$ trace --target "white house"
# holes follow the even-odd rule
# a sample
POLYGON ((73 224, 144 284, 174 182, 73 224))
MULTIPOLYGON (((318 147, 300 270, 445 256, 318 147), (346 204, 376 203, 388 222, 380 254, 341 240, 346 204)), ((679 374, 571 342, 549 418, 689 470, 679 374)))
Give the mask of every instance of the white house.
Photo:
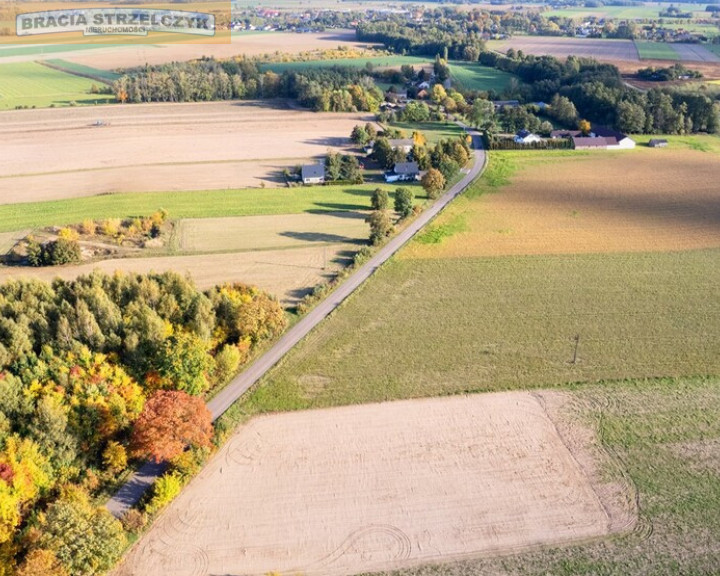
POLYGON ((384 176, 387 183, 402 181, 413 181, 419 179, 420 174, 419 167, 417 162, 403 162, 401 163, 396 163, 392 171, 386 172, 384 176))
POLYGON ((543 140, 539 135, 532 133, 527 130, 521 130, 513 138, 514 142, 525 145, 528 144, 539 142, 543 140))

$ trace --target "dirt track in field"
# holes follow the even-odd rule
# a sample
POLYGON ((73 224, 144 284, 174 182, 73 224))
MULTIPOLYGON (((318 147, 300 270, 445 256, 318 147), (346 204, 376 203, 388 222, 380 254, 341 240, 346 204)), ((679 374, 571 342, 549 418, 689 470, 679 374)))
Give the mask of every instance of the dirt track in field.
POLYGON ((404 250, 403 257, 426 258, 645 251, 674 251, 720 246, 720 193, 716 185, 720 170, 720 155, 688 150, 639 148, 633 151, 598 151, 586 156, 571 157, 524 166, 511 179, 511 184, 493 193, 450 209, 445 219, 460 218, 465 220, 467 229, 438 244, 415 243, 404 250))
POLYGON ((597 455, 597 439, 586 429, 556 421, 568 397, 555 393, 514 392, 463 397, 406 401, 257 417, 240 429, 130 552, 115 576, 147 575, 202 576, 213 574, 264 574, 272 572, 325 576, 352 574, 473 556, 501 554, 544 545, 578 541, 632 528, 635 521, 630 487, 609 479, 608 467, 601 485, 592 454, 597 455))
POLYGON ((330 245, 318 244, 293 249, 204 255, 116 259, 81 265, 43 268, 30 268, 26 267, 0 268, 0 282, 13 278, 24 277, 37 278, 49 281, 57 277, 71 279, 96 269, 112 274, 117 270, 140 273, 172 271, 190 275, 201 290, 226 282, 239 282, 254 285, 277 296, 283 305, 293 305, 323 279, 332 278, 340 267, 336 260, 341 259, 347 263, 346 259, 359 249, 359 245, 338 243, 330 245))
POLYGON ((219 102, 211 103, 119 105, 97 108, 27 110, 5 112, 0 127, 0 138, 14 144, 4 150, 0 173, 0 203, 30 202, 95 195, 103 193, 215 189, 280 185, 282 170, 325 155, 328 149, 343 149, 350 144, 349 135, 354 125, 371 119, 369 115, 348 113, 328 114, 287 109, 280 103, 261 105, 255 102, 219 102), (94 126, 99 119, 104 125, 94 126))

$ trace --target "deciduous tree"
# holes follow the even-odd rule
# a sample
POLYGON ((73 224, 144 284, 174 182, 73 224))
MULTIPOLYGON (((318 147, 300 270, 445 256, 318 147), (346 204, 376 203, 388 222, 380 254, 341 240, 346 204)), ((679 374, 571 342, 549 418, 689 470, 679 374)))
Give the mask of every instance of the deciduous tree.
POLYGON ((430 168, 421 179, 421 183, 424 189, 430 198, 433 199, 437 198, 445 185, 445 178, 439 170, 434 168, 430 168))
POLYGON ((152 459, 157 462, 170 460, 179 454, 188 446, 210 446, 212 432, 211 415, 201 398, 191 396, 185 392, 159 390, 146 403, 142 412, 134 425, 131 440, 131 450, 133 455, 152 459))

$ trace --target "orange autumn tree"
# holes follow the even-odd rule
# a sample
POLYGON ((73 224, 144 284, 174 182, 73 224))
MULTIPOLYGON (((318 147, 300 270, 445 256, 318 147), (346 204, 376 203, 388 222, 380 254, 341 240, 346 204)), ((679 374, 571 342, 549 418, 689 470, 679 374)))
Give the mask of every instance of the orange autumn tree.
POLYGON ((212 435, 212 417, 203 400, 180 391, 159 390, 147 401, 133 428, 131 440, 131 452, 133 456, 152 459, 157 462, 168 461, 181 454, 186 447, 210 447, 212 435))

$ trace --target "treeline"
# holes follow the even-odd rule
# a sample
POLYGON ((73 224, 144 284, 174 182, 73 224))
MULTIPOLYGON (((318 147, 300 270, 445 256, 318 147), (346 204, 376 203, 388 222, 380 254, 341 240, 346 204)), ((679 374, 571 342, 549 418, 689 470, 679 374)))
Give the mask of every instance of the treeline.
POLYGON ((204 58, 196 61, 149 66, 129 70, 112 85, 116 98, 122 102, 186 102, 243 99, 270 99, 283 97, 295 99, 302 105, 317 111, 376 111, 384 96, 365 71, 351 67, 334 67, 304 70, 300 72, 286 71, 281 74, 269 71, 262 72, 254 61, 235 59, 219 61, 212 58, 204 58))
POLYGON ((543 101, 547 102, 556 96, 565 97, 572 103, 581 117, 631 133, 666 133, 671 134, 701 132, 715 133, 719 130, 718 103, 701 91, 676 91, 667 88, 650 90, 644 93, 627 86, 623 81, 618 69, 610 64, 601 64, 594 60, 570 56, 563 62, 551 56, 538 57, 513 53, 507 56, 484 51, 478 60, 482 63, 517 75, 525 83, 517 88, 515 96, 526 102, 543 101))
POLYGON ((147 458, 162 454, 178 454, 177 467, 187 466, 194 454, 162 451, 182 422, 196 418, 195 431, 205 431, 196 446, 206 446, 209 417, 200 396, 214 384, 224 383, 248 357, 256 343, 281 333, 287 322, 279 304, 260 290, 239 284, 223 285, 202 293, 187 279, 174 273, 144 275, 95 273, 70 281, 13 280, 0 286, 0 572, 3 576, 39 574, 84 575, 101 573, 113 563, 126 544, 122 526, 105 511, 90 504, 93 495, 116 480, 132 457, 147 458), (166 408, 164 419, 176 422, 162 438, 141 437, 142 428, 159 408, 166 408), (177 408, 191 406, 193 396, 199 403, 192 414, 177 413, 177 408))
MULTIPOLYGON (((433 57, 439 54, 444 54, 446 58, 461 60, 475 61, 484 49, 485 44, 481 37, 482 27, 469 24, 466 20, 447 18, 431 20, 426 23, 411 23, 404 20, 388 18, 384 21, 360 21, 356 28, 357 40, 365 42, 381 43, 388 49, 397 53, 428 56, 433 57)), ((449 16, 455 12, 447 12, 449 16)))

